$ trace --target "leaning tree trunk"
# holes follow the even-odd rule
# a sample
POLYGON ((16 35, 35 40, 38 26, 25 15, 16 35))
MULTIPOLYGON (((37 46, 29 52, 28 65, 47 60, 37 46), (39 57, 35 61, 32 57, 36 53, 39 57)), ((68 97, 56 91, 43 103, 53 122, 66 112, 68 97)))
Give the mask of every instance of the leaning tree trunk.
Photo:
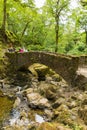
POLYGON ((29 23, 31 22, 29 21, 28 21, 25 26, 23 30, 21 35, 20 40, 21 41, 27 28, 29 23))

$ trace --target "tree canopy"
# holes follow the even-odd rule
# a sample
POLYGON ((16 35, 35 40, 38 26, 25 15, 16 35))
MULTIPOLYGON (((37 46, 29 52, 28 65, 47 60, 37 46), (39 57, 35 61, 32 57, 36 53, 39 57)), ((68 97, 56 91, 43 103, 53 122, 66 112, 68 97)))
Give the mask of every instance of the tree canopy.
POLYGON ((87 1, 83 0, 79 1, 77 0, 78 6, 71 6, 72 4, 72 0, 46 0, 43 6, 39 8, 37 8, 37 7, 34 0, 0 0, 0 36, 4 37, 2 39, 5 44, 12 42, 13 43, 17 46, 24 46, 30 50, 37 50, 54 51, 59 53, 74 54, 82 54, 87 53, 87 1))

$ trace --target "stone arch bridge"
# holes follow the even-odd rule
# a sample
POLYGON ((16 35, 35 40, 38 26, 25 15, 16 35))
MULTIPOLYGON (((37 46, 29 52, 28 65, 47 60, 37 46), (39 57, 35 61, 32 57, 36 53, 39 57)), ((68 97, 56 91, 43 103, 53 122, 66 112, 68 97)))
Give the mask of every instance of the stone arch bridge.
POLYGON ((34 63, 40 63, 45 65, 49 67, 62 76, 68 83, 72 84, 75 78, 77 69, 78 69, 79 59, 78 57, 63 55, 55 53, 46 52, 34 51, 29 51, 31 52, 17 53, 19 52, 12 53, 8 53, 7 51, 6 56, 8 57, 11 67, 12 65, 13 70, 19 70, 21 68, 25 67, 27 68, 34 63))

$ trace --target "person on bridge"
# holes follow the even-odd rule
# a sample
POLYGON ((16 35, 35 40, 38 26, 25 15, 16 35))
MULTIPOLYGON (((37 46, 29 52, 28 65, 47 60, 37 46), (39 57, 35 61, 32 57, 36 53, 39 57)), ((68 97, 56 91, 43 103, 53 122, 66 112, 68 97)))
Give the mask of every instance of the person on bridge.
POLYGON ((27 52, 27 49, 26 51, 25 47, 21 48, 19 50, 20 53, 27 52))
POLYGON ((22 53, 24 52, 24 49, 20 48, 22 49, 19 49, 19 52, 22 53))

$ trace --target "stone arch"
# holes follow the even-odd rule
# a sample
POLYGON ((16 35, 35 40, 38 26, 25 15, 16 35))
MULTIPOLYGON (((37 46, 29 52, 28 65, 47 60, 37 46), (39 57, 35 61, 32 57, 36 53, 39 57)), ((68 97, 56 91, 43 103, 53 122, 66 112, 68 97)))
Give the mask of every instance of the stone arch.
POLYGON ((13 53, 11 54, 7 53, 8 58, 9 56, 9 61, 15 70, 19 70, 18 69, 25 66, 26 67, 27 67, 33 64, 34 63, 38 63, 43 64, 49 67, 55 71, 57 73, 63 77, 67 82, 72 83, 76 75, 76 71, 78 68, 78 66, 79 58, 77 57, 68 56, 64 55, 60 55, 55 53, 41 52, 36 52, 36 51, 34 52, 30 51, 32 52, 20 53, 13 53))

